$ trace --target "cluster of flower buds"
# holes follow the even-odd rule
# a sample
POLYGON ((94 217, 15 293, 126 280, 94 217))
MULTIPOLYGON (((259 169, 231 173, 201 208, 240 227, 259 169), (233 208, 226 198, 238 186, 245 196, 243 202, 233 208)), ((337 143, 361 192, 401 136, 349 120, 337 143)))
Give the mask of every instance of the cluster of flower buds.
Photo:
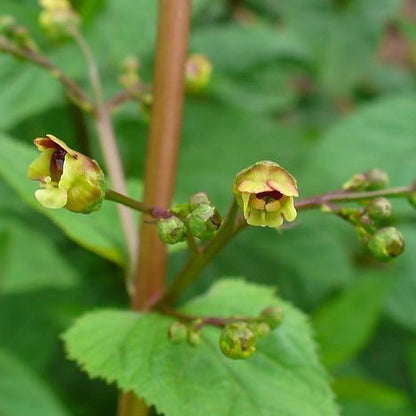
POLYGON ((181 343, 186 342, 190 345, 195 346, 201 342, 201 331, 204 325, 208 324, 214 320, 217 327, 221 321, 222 328, 219 339, 219 347, 221 352, 227 357, 233 359, 248 359, 256 350, 256 344, 257 338, 269 335, 271 331, 277 328, 283 322, 283 312, 281 306, 269 306, 262 311, 257 318, 211 318, 207 319, 199 318, 186 323, 182 321, 176 321, 171 324, 168 329, 168 338, 174 343, 181 343))
POLYGON ((50 36, 55 37, 70 35, 76 30, 80 23, 78 14, 74 10, 68 0, 38 0, 42 10, 39 17, 39 22, 42 28, 44 28, 50 36))
POLYGON ((234 195, 238 204, 243 210, 244 217, 249 225, 278 228, 283 224, 284 220, 291 222, 295 220, 297 213, 294 204, 294 197, 298 196, 297 182, 294 177, 277 163, 269 161, 262 161, 256 163, 252 166, 238 173, 233 188, 234 195))
POLYGON ((103 172, 96 161, 70 148, 61 140, 49 134, 44 137, 39 137, 33 142, 41 153, 35 161, 29 166, 28 175, 30 179, 39 181, 41 188, 35 192, 35 197, 45 208, 65 208, 71 211, 81 213, 89 213, 99 209, 105 196, 105 180, 103 172))
POLYGON ((351 178, 343 185, 343 189, 350 191, 366 191, 382 189, 388 186, 389 182, 389 178, 386 172, 376 168, 375 168, 368 171, 356 174, 351 178))
POLYGON ((179 204, 172 208, 171 215, 166 218, 159 219, 157 223, 158 227, 158 234, 161 240, 169 244, 175 244, 184 241, 188 234, 201 240, 206 240, 211 238, 217 231, 221 224, 221 217, 218 211, 212 204, 205 193, 200 192, 191 196, 188 204, 179 204))
POLYGON ((210 81, 212 72, 212 65, 208 57, 202 54, 191 54, 187 59, 185 65, 185 80, 186 90, 191 93, 195 93, 195 94, 203 92, 207 87, 210 81))
MULTIPOLYGON (((389 218, 392 212, 392 207, 390 201, 382 196, 364 201, 361 208, 343 208, 335 210, 328 209, 330 212, 334 212, 354 225, 362 241, 368 248, 371 254, 377 259, 381 261, 389 261, 398 256, 403 252, 405 246, 403 237, 399 230, 387 224, 389 218)), ((385 188, 388 184, 389 180, 388 176, 385 172, 378 169, 373 169, 366 172, 357 174, 344 184, 344 189, 351 191, 360 191, 379 190, 385 188)))
POLYGON ((2 38, 12 44, 16 47, 21 48, 25 50, 32 51, 38 51, 36 44, 30 36, 28 31, 26 27, 19 25, 12 16, 4 15, 0 17, 0 39, 2 38))
POLYGON ((196 346, 200 344, 201 340, 201 332, 200 334, 202 320, 197 319, 187 324, 179 321, 172 322, 168 329, 168 337, 171 342, 176 343, 181 343, 186 342, 192 346, 196 346))

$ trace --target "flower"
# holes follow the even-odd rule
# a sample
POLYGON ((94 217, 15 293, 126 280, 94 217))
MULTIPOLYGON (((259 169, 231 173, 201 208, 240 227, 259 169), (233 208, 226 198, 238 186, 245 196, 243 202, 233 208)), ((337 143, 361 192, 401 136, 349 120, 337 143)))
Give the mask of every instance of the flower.
POLYGON ((99 209, 105 195, 104 175, 97 162, 84 155, 69 148, 64 142, 52 135, 48 134, 44 137, 35 138, 34 143, 41 153, 35 161, 29 166, 28 177, 33 180, 41 181, 41 188, 35 192, 35 196, 40 203, 47 208, 65 208, 71 211, 83 213, 89 213, 99 209))
POLYGON ((284 219, 291 222, 295 220, 297 213, 294 206, 294 202, 293 198, 298 196, 297 184, 295 178, 279 165, 270 161, 261 161, 242 171, 237 176, 233 188, 233 192, 236 198, 238 204, 243 210, 244 216, 248 224, 256 226, 267 226, 276 228, 282 225, 284 219))

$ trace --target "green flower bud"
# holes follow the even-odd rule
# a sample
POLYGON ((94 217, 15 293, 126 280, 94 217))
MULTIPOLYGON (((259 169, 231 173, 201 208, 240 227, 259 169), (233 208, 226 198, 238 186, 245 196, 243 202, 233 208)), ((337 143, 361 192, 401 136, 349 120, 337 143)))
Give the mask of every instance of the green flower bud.
POLYGON ((392 206, 390 202, 387 198, 382 197, 378 197, 370 201, 367 205, 365 209, 368 216, 372 219, 376 220, 380 220, 388 218, 391 214, 392 210, 392 206))
POLYGON ((202 321, 201 319, 198 319, 194 321, 188 327, 187 341, 189 345, 194 346, 196 346, 200 344, 201 340, 200 326, 202 321))
POLYGON ((221 217, 218 211, 213 206, 203 203, 196 206, 196 208, 189 214, 188 219, 188 226, 191 233, 196 237, 202 239, 210 238, 221 225, 221 217))
POLYGON ((409 197, 408 198, 409 203, 415 208, 416 208, 416 191, 412 193, 411 193, 409 197))
POLYGON ((104 175, 97 162, 84 155, 69 148, 64 142, 49 134, 34 140, 35 145, 41 152, 40 156, 29 166, 28 175, 29 179, 40 181, 42 189, 35 191, 35 197, 44 207, 54 209, 63 207, 71 211, 82 213, 89 213, 99 209, 105 196, 105 184, 104 175))
POLYGON ((389 182, 389 178, 387 174, 383 171, 379 169, 371 169, 371 170, 361 173, 355 175, 345 183, 344 182, 343 188, 350 191, 376 190, 386 188, 389 182))
POLYGON ((189 331, 187 340, 189 345, 194 346, 196 346, 200 344, 201 340, 201 336, 199 332, 195 331, 189 331))
POLYGON ((177 321, 175 321, 169 326, 168 331, 168 337, 171 342, 176 343, 180 343, 186 340, 187 340, 188 334, 188 329, 186 325, 181 322, 177 321))
POLYGON ((52 36, 70 35, 79 24, 79 17, 72 7, 70 2, 67 0, 39 0, 39 3, 42 9, 39 19, 40 25, 52 36))
POLYGON ((259 322, 257 323, 253 323, 249 325, 250 328, 256 336, 262 337, 266 336, 270 333, 271 329, 271 327, 265 322, 259 322))
POLYGON ((260 316, 261 321, 265 323, 272 329, 274 329, 282 323, 284 318, 283 309, 279 306, 270 306, 264 309, 261 311, 260 316))
POLYGON ((398 256, 403 252, 405 245, 403 236, 397 228, 393 227, 385 227, 376 231, 370 239, 368 243, 368 247, 370 251, 374 257, 381 261, 388 261, 398 256))
POLYGON ((223 354, 229 358, 236 359, 245 359, 250 357, 255 352, 256 346, 255 348, 256 338, 254 333, 250 328, 248 323, 244 322, 235 322, 225 325, 221 333, 219 343, 220 348, 223 354))
POLYGON ((243 209, 243 213, 248 224, 256 226, 266 226, 277 228, 281 226, 284 220, 291 222, 295 220, 297 214, 294 204, 294 197, 298 197, 297 183, 293 176, 276 163, 269 161, 261 161, 240 172, 237 176, 233 188, 233 192, 239 206, 243 209))
POLYGON ((0 35, 10 36, 17 25, 17 24, 13 16, 7 15, 4 15, 0 16, 0 35))
POLYGON ((159 238, 164 242, 168 244, 175 244, 185 240, 186 234, 186 229, 185 225, 179 218, 175 216, 170 216, 172 217, 164 218, 158 220, 157 225, 157 230, 159 238))
POLYGON ((187 91, 195 93, 201 92, 206 88, 209 83, 211 77, 212 69, 212 64, 206 56, 202 54, 193 54, 188 57, 185 66, 185 79, 186 87, 187 91))
POLYGON ((189 200, 190 210, 195 209, 198 205, 202 204, 211 205, 211 202, 205 192, 199 192, 192 195, 191 196, 189 200))

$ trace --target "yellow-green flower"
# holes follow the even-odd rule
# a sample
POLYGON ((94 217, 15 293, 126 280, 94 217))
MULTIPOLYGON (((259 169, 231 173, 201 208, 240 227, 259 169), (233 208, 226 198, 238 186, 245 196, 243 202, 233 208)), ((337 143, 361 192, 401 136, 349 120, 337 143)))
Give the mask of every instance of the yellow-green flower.
POLYGON ((34 143, 41 153, 35 161, 29 166, 28 175, 29 179, 40 181, 42 187, 34 193, 40 203, 47 208, 65 208, 71 211, 83 213, 89 213, 99 209, 105 195, 105 185, 103 173, 97 162, 84 155, 69 148, 64 142, 52 135, 35 139, 34 143))
POLYGON ((295 220, 297 213, 294 206, 294 197, 298 196, 297 184, 295 178, 284 169, 276 163, 269 161, 261 161, 242 171, 237 176, 233 188, 233 192, 236 198, 238 204, 243 210, 244 216, 248 224, 256 226, 267 226, 275 228, 281 226, 284 220, 291 222, 295 220))

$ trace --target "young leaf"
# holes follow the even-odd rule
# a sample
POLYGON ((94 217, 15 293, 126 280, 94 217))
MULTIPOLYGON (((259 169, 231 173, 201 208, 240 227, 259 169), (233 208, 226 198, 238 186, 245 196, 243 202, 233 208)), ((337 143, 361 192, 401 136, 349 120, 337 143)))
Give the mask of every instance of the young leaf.
POLYGON ((200 345, 195 347, 185 344, 172 344, 165 335, 172 318, 152 313, 144 314, 111 310, 100 310, 81 317, 63 336, 69 357, 75 360, 93 377, 101 377, 110 382, 115 381, 122 390, 134 392, 168 416, 220 415, 239 416, 273 416, 280 414, 291 416, 325 416, 339 415, 328 385, 328 377, 318 361, 309 326, 304 315, 293 307, 275 296, 272 289, 236 280, 223 280, 215 285, 207 294, 188 303, 182 311, 190 314, 223 316, 238 315, 256 315, 266 306, 278 304, 283 307, 285 315, 284 323, 267 337, 259 341, 257 350, 251 358, 241 361, 230 360, 221 354, 218 346, 219 332, 217 328, 204 328, 200 345))

